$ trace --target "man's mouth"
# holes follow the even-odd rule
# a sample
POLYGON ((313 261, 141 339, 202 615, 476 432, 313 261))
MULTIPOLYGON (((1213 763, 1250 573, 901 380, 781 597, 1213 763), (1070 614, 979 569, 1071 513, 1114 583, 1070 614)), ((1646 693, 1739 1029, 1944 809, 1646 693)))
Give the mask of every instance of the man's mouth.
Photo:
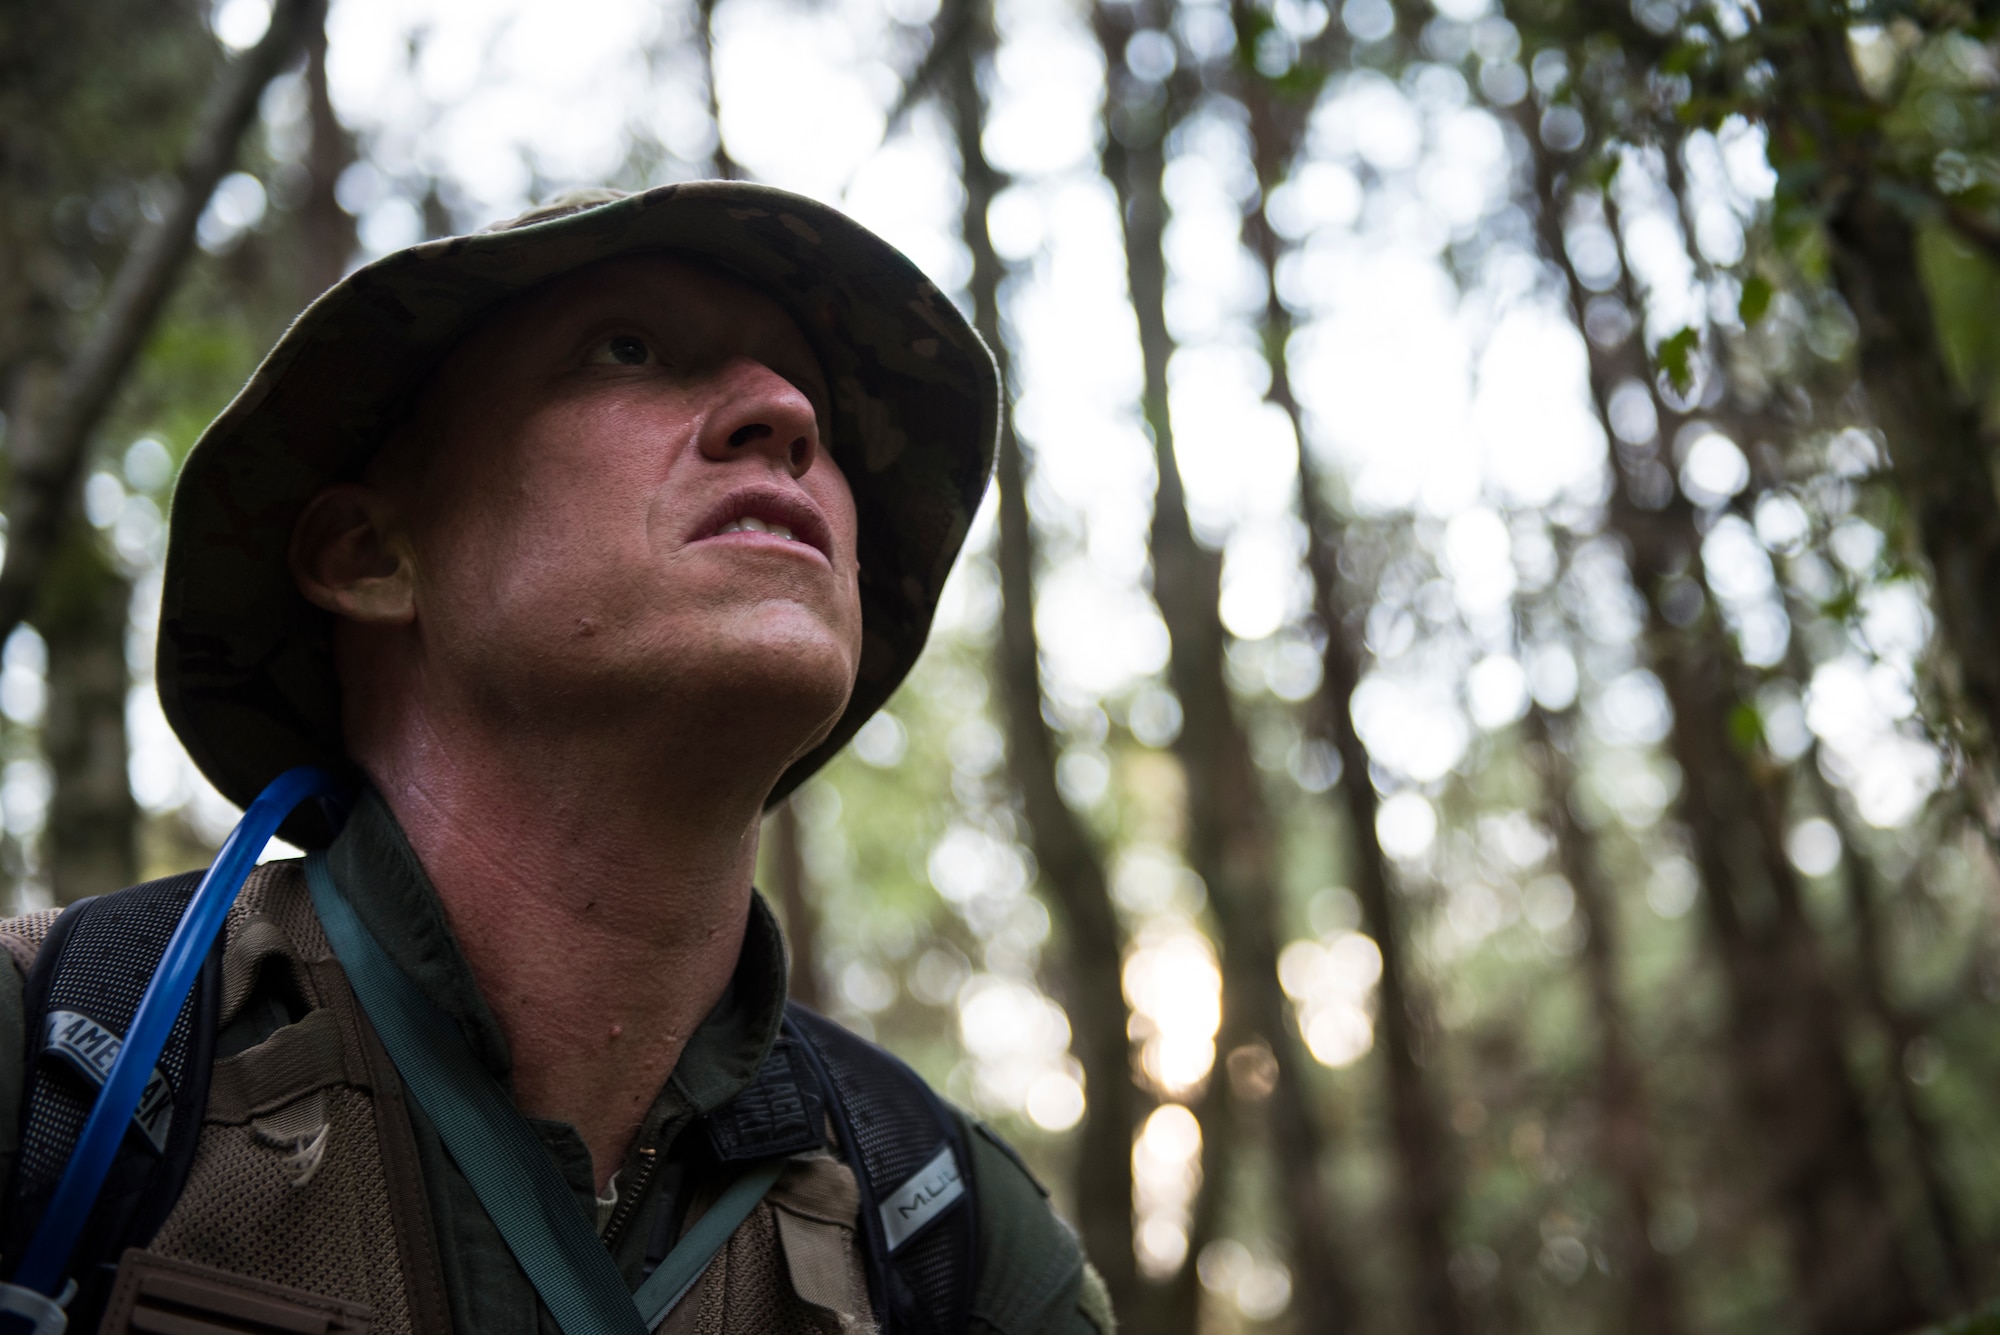
POLYGON ((769 534, 793 541, 800 541, 789 527, 780 523, 772 523, 746 516, 724 524, 717 529, 715 536, 738 532, 753 532, 769 534))
POLYGON ((817 552, 830 561, 832 557, 832 536, 825 518, 811 499, 795 492, 768 485, 754 485, 737 490, 719 501, 695 530, 706 538, 719 538, 735 534, 755 534, 773 537, 817 552))

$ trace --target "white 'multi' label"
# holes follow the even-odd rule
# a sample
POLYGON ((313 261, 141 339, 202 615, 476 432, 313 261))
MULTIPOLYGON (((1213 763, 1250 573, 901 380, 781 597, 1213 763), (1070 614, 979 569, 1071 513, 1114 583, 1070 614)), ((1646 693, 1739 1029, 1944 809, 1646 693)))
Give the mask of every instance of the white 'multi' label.
POLYGON ((880 1209, 889 1249, 893 1252, 961 1197, 965 1190, 959 1166, 949 1144, 941 1148, 937 1155, 883 1202, 880 1209))

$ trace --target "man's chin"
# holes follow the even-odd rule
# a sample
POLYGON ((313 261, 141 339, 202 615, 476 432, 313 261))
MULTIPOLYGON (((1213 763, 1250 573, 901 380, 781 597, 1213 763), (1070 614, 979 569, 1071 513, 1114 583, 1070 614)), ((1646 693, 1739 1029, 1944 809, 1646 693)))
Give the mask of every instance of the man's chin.
POLYGON ((791 664, 794 670, 811 675, 852 676, 858 659, 858 634, 846 628, 847 618, 837 610, 787 600, 770 599, 713 619, 708 627, 680 638, 679 647, 692 660, 713 655, 752 667, 791 664))
POLYGON ((784 720, 798 726, 801 736, 812 736, 804 751, 824 738, 844 711, 856 678, 857 656, 845 645, 826 635, 735 637, 706 645, 699 662, 680 661, 674 674, 679 693, 701 697, 712 713, 762 721, 768 725, 784 720))

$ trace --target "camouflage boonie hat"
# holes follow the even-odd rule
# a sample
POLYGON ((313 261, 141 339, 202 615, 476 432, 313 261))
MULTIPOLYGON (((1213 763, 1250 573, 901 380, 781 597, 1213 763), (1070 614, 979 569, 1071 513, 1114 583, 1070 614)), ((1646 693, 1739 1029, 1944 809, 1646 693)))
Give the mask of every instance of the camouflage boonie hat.
MULTIPOLYGON (((858 681, 847 710, 825 742, 781 777, 773 802, 817 770, 886 701, 921 653, 944 581, 989 478, 998 429, 999 385, 992 356, 951 302, 900 252, 833 208, 784 191, 740 182, 702 181, 636 193, 578 192, 484 232, 416 245, 360 268, 314 302, 290 327, 241 392, 196 442, 175 485, 155 671, 164 712, 201 771, 229 799, 244 806, 277 774, 300 763, 347 769, 328 617, 297 593, 286 559, 293 528, 306 501, 326 483, 355 476, 410 410, 442 358, 488 314, 546 281, 600 260, 666 251, 729 271, 773 296, 798 323, 826 371, 831 396, 830 451, 848 478, 857 502, 864 630, 858 681)), ((331 836, 318 814, 302 807, 282 833, 308 847, 331 836)))

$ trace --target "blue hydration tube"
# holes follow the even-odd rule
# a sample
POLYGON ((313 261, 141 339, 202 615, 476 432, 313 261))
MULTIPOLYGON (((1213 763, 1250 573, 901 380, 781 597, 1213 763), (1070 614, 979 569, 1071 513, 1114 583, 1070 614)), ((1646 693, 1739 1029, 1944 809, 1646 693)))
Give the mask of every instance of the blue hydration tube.
POLYGON ((303 765, 278 775, 252 802, 196 890, 152 978, 48 1208, 12 1283, 55 1300, 65 1284, 65 1273, 76 1244, 100 1192, 116 1152, 176 1020, 230 908, 258 858, 285 818, 309 797, 344 802, 349 789, 325 769, 303 765))

